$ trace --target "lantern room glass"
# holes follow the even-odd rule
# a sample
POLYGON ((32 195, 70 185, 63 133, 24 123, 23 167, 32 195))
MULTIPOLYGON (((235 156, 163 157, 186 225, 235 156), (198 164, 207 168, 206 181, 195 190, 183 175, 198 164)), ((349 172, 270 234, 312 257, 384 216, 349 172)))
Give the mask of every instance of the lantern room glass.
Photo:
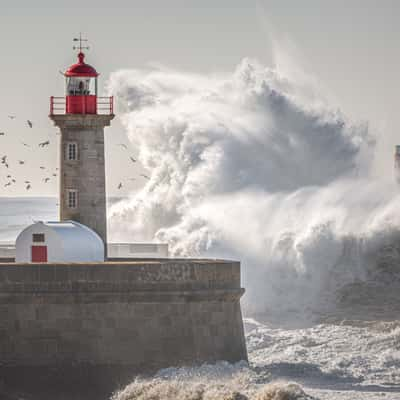
POLYGON ((78 96, 97 95, 97 77, 66 77, 66 96, 78 96))

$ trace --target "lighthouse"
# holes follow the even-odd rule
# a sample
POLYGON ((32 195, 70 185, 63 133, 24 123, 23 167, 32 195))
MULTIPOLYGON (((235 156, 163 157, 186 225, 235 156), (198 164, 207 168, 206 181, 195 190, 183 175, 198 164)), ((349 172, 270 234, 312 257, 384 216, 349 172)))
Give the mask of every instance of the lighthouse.
POLYGON ((69 67, 64 73, 65 81, 65 96, 61 97, 51 96, 50 101, 50 118, 60 130, 60 159, 59 170, 60 176, 59 185, 59 200, 60 221, 72 220, 87 226, 96 232, 102 239, 106 247, 107 241, 106 193, 104 146, 104 128, 110 125, 110 121, 114 118, 112 97, 98 97, 98 78, 99 74, 94 67, 86 63, 83 51, 89 48, 82 45, 87 41, 81 37, 73 39, 79 43, 74 49, 78 49, 77 62, 69 67))

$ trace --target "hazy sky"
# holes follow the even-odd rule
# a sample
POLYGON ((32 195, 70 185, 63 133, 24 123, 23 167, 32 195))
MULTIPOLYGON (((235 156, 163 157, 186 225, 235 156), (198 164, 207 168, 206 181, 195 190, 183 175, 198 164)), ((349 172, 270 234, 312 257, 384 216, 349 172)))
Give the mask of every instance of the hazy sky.
MULTIPOLYGON (((243 57, 255 58, 267 66, 282 62, 295 70, 300 68, 314 77, 331 97, 334 107, 339 107, 352 118, 367 120, 383 134, 381 157, 391 160, 400 120, 398 106, 400 59, 399 45, 400 13, 400 2, 393 0, 348 0, 344 1, 302 0, 258 0, 146 1, 122 0, 106 1, 98 0, 60 2, 45 0, 28 1, 2 0, 0 18, 0 47, 2 51, 0 75, 0 128, 6 135, 0 137, 0 155, 9 154, 10 170, 0 166, 0 196, 13 195, 57 195, 59 185, 54 179, 46 184, 41 180, 47 176, 52 177, 58 162, 57 130, 48 118, 50 95, 63 95, 64 81, 59 72, 75 62, 76 56, 72 48, 72 38, 81 31, 89 39, 91 48, 87 53, 87 62, 95 66, 100 73, 100 87, 104 85, 110 73, 121 68, 139 68, 159 63, 180 70, 211 74, 232 71, 243 57), (17 184, 4 188, 8 174, 16 176, 17 184), (42 150, 36 144, 47 139, 51 141, 50 147, 42 150), (23 183, 25 179, 32 180, 32 190, 27 192, 23 183), (26 119, 34 121, 33 129, 27 128, 26 119), (16 120, 10 120, 7 115, 17 115, 16 120), (17 160, 25 160, 25 165, 19 165, 17 160)), ((142 170, 130 163, 127 152, 116 145, 128 142, 123 129, 117 119, 106 131, 107 190, 109 195, 120 195, 135 187, 130 183, 123 192, 116 189, 119 182, 138 175, 142 170)), ((129 155, 137 155, 137 149, 130 148, 129 155)))

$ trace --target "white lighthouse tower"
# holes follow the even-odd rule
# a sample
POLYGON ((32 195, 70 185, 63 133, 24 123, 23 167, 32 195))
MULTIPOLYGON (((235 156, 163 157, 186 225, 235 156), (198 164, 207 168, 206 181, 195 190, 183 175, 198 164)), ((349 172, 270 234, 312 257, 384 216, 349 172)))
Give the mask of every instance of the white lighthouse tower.
POLYGON ((50 97, 50 118, 59 129, 61 134, 60 161, 60 221, 73 220, 87 226, 96 232, 102 239, 106 247, 107 241, 106 197, 104 147, 104 128, 110 125, 110 121, 114 118, 112 97, 98 97, 98 73, 94 68, 85 62, 85 56, 83 50, 88 48, 81 45, 87 40, 80 37, 74 41, 80 42, 78 46, 73 48, 78 50, 78 62, 69 67, 64 74, 66 91, 64 97, 50 97))

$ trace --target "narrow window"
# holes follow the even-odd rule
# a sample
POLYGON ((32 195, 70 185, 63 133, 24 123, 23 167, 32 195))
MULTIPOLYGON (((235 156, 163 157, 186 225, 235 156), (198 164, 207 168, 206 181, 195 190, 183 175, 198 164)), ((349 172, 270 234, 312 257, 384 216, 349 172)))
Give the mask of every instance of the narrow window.
POLYGON ((78 198, 78 194, 77 190, 72 189, 67 191, 67 203, 69 208, 77 208, 78 198))
POLYGON ((72 161, 74 161, 78 159, 78 152, 77 143, 75 142, 69 142, 67 143, 66 156, 67 160, 72 161))
POLYGON ((32 235, 32 241, 36 243, 39 242, 45 242, 45 235, 42 233, 37 233, 32 235))

